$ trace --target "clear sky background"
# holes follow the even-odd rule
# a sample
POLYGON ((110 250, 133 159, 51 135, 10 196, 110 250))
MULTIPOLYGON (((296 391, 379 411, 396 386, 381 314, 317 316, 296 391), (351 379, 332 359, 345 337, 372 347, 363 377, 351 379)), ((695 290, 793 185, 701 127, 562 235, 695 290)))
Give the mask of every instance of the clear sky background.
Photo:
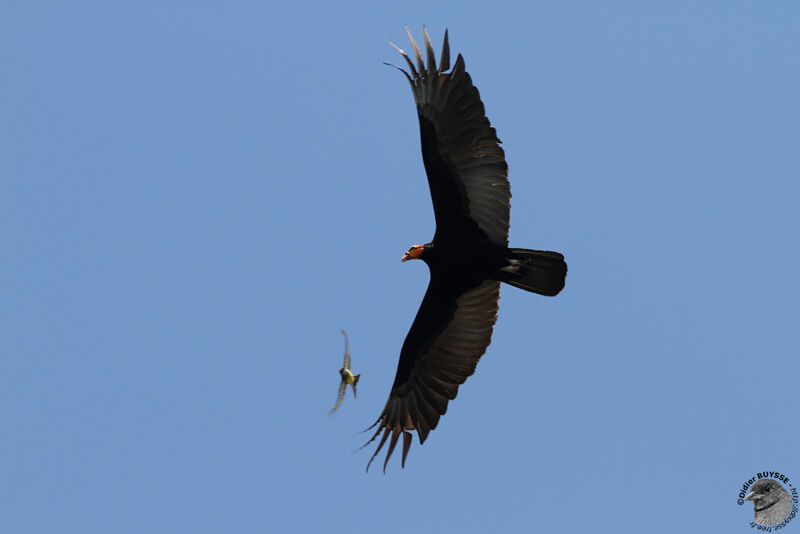
POLYGON ((800 485, 800 306, 800 7, 794 2, 458 2, 245 2, 25 3, 0 8, 0 250, 0 529, 4 532, 682 532, 751 532, 752 506, 735 504, 741 484, 760 470, 779 470, 800 485), (404 470, 395 455, 384 476, 379 465, 364 473, 373 447, 356 452, 389 396, 400 348, 428 283, 424 263, 398 261, 409 245, 430 240, 435 229, 411 91, 402 75, 381 63, 402 61, 385 39, 407 48, 404 24, 420 39, 425 23, 439 52, 444 28, 449 28, 452 53, 462 53, 505 149, 513 194, 511 244, 563 252, 570 266, 565 290, 553 300, 504 286, 492 345, 424 446, 414 443, 404 470), (348 330, 360 390, 332 416, 344 346, 340 328, 348 330))

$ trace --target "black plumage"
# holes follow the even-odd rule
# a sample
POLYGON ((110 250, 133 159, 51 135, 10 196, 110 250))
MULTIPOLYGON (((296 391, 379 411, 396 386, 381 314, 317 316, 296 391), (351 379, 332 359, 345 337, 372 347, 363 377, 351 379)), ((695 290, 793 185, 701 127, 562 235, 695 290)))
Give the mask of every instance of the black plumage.
POLYGON ((447 31, 438 68, 428 33, 424 31, 427 66, 413 38, 406 30, 416 57, 416 67, 405 53, 396 47, 406 60, 409 70, 401 69, 411 85, 419 117, 422 152, 435 214, 436 230, 432 242, 411 247, 402 259, 422 259, 430 269, 430 283, 415 319, 402 347, 396 376, 385 408, 373 426, 379 426, 368 444, 384 433, 367 467, 389 439, 384 469, 401 436, 403 440, 402 463, 403 467, 411 444, 411 431, 416 430, 422 444, 446 411, 448 402, 456 397, 459 386, 473 373, 480 358, 490 343, 496 317, 501 281, 542 295, 555 296, 564 286, 567 267, 562 255, 556 252, 509 248, 510 191, 507 166, 500 142, 486 115, 478 92, 465 68, 463 57, 459 54, 451 71, 447 31))

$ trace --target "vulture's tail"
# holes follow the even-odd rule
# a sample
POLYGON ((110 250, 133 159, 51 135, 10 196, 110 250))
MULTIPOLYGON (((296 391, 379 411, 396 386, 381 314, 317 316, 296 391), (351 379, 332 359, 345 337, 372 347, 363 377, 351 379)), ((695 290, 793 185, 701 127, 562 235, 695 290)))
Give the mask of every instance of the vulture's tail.
POLYGON ((501 275, 500 280, 516 287, 545 296, 555 296, 564 288, 567 271, 567 265, 562 254, 555 252, 513 248, 509 248, 507 259, 510 264, 501 269, 501 275))

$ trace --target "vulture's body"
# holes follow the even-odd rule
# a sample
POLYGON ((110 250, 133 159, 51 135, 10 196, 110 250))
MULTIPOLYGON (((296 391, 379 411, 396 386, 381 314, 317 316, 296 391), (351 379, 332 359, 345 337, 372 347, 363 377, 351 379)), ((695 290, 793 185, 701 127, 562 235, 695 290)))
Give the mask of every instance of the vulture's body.
POLYGON ((510 197, 507 165, 495 131, 487 118, 478 92, 465 70, 463 58, 459 55, 449 73, 449 45, 446 31, 440 65, 438 69, 429 37, 425 31, 427 67, 409 33, 417 62, 417 68, 402 50, 398 49, 406 60, 410 73, 400 68, 411 84, 419 116, 422 152, 436 218, 436 232, 430 244, 412 246, 401 259, 421 259, 429 266, 431 279, 426 293, 401 350, 397 373, 386 406, 374 426, 379 426, 369 442, 383 434, 370 463, 389 439, 384 469, 401 435, 403 439, 402 461, 404 465, 415 429, 422 444, 446 411, 448 402, 456 397, 458 388, 474 371, 478 361, 489 345, 496 317, 501 281, 545 296, 555 296, 564 286, 567 267, 562 255, 556 252, 508 248, 510 197))

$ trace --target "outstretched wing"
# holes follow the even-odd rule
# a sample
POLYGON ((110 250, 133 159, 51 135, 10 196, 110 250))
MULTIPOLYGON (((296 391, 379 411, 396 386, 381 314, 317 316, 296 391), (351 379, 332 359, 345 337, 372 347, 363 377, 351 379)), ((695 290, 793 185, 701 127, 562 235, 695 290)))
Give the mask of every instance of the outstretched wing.
POLYGON ((342 402, 346 392, 346 388, 347 384, 343 379, 339 387, 337 402, 331 412, 335 412, 340 406, 342 402))
POLYGON ((422 151, 436 219, 436 232, 434 241, 481 237, 506 246, 508 239, 511 194, 508 179, 508 167, 498 138, 486 115, 479 93, 465 69, 463 57, 459 54, 451 71, 447 73, 450 57, 448 35, 446 30, 440 64, 437 69, 434 52, 428 34, 424 31, 427 60, 426 67, 416 43, 406 28, 417 62, 416 68, 404 51, 394 46, 406 59, 410 72, 401 69, 411 84, 419 116, 422 151))
POLYGON ((346 332, 342 329, 341 332, 345 338, 345 343, 344 366, 345 369, 350 369, 351 361, 351 357, 349 348, 349 344, 346 332))
POLYGON ((376 423, 378 428, 368 443, 374 440, 383 432, 379 445, 369 462, 367 469, 391 435, 391 439, 384 464, 384 470, 401 434, 403 438, 402 465, 404 465, 412 439, 411 431, 416 429, 421 445, 438 423, 439 419, 446 411, 448 402, 456 397, 459 385, 474 373, 477 363, 490 343, 497 314, 500 282, 488 280, 470 288, 458 287, 443 275, 432 272, 430 284, 402 348, 396 376, 388 401, 376 423))

